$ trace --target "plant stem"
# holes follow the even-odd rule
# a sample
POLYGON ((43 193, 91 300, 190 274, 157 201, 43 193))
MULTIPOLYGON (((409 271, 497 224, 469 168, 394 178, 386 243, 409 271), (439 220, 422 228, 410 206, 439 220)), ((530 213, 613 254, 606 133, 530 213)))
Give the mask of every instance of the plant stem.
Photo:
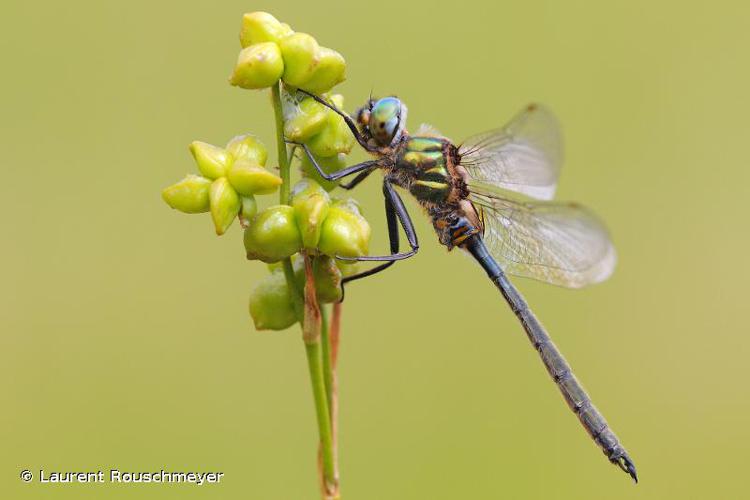
MULTIPOLYGON (((338 476, 325 377, 323 367, 323 359, 321 341, 321 313, 318 305, 310 257, 304 252, 306 279, 305 283, 304 298, 297 288, 291 259, 287 258, 283 262, 284 274, 297 315, 301 322, 312 388, 320 439, 320 451, 323 473, 323 498, 327 500, 339 499, 338 476)), ((279 84, 272 87, 272 100, 276 123, 278 160, 282 184, 280 188, 280 204, 290 204, 290 164, 284 137, 284 123, 279 84)))
POLYGON ((304 252, 306 282, 305 283, 305 309, 303 327, 303 338, 305 342, 309 368, 312 384, 317 416, 320 438, 320 450, 323 473, 324 498, 340 498, 338 491, 338 476, 329 407, 324 366, 323 346, 321 345, 322 315, 317 300, 311 259, 308 254, 304 252))
POLYGON ((278 159, 282 184, 280 188, 280 204, 289 204, 291 182, 290 165, 289 159, 287 153, 287 146, 284 137, 284 123, 283 112, 280 93, 281 84, 280 82, 272 87, 272 98, 276 124, 277 146, 278 159))

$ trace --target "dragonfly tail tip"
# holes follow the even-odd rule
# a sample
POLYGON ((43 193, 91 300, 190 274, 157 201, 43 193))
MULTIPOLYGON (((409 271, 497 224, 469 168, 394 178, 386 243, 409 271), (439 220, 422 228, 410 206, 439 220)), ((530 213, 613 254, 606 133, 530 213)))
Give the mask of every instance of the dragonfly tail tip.
POLYGON ((628 455, 624 454, 621 458, 623 462, 619 465, 625 472, 629 474, 636 484, 638 483, 638 478, 636 469, 635 465, 628 455))

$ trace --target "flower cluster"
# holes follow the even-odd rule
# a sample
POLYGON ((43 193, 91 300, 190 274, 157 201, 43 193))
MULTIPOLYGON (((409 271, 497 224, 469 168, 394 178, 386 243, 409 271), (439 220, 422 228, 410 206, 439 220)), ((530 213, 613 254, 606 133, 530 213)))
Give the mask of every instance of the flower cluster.
POLYGON ((320 46, 314 37, 304 33, 295 33, 287 24, 279 22, 273 15, 263 12, 253 12, 243 16, 240 38, 242 48, 230 80, 232 85, 247 89, 262 89, 276 84, 280 78, 288 86, 304 89, 315 94, 324 93, 345 79, 345 61, 339 53, 331 49, 320 46))
MULTIPOLYGON (((328 194, 338 184, 322 178, 299 146, 293 159, 298 160, 304 178, 293 187, 288 201, 259 210, 255 196, 277 192, 283 182, 281 177, 266 169, 267 151, 263 144, 250 134, 233 138, 224 148, 195 140, 189 147, 201 175, 189 175, 181 181, 162 190, 163 199, 172 207, 187 213, 211 212, 217 235, 223 235, 237 217, 245 230, 243 238, 247 259, 268 262, 271 273, 255 285, 250 298, 249 310, 257 329, 281 330, 300 320, 291 296, 305 286, 303 251, 311 258, 317 296, 319 303, 337 302, 342 298, 342 277, 355 271, 356 266, 335 257, 359 257, 367 254, 371 229, 354 199, 339 199, 328 194), (290 290, 290 283, 281 263, 287 259, 293 269, 296 291, 290 290)), ((345 158, 354 145, 354 138, 341 116, 296 89, 320 94, 339 108, 343 107, 343 96, 329 93, 332 87, 344 79, 345 62, 337 52, 320 46, 311 35, 293 32, 290 27, 263 11, 244 15, 240 37, 242 49, 230 82, 239 87, 253 89, 275 86, 275 104, 283 118, 283 138, 307 146, 323 170, 330 172, 346 167, 345 158)))
POLYGON ((265 169, 267 154, 265 146, 253 136, 249 134, 233 138, 224 149, 201 141, 194 141, 189 148, 202 175, 189 175, 181 181, 162 190, 162 197, 168 205, 185 213, 201 213, 210 211, 218 235, 224 234, 238 215, 243 226, 257 213, 257 206, 254 194, 270 194, 277 190, 282 181, 280 177, 265 169))
MULTIPOLYGON (((314 255, 313 266, 317 295, 320 302, 335 302, 341 299, 341 277, 348 272, 346 261, 334 261, 333 256, 353 257, 367 255, 371 231, 369 225, 360 212, 357 204, 353 199, 339 200, 332 199, 320 185, 309 179, 302 179, 293 190, 292 205, 276 205, 263 210, 253 218, 245 232, 244 241, 248 259, 255 259, 274 264, 293 255, 295 274, 300 290, 304 283, 302 260, 297 253, 303 249, 314 255)), ((251 294, 249 310, 257 329, 285 329, 296 321, 288 287, 281 269, 274 267, 271 274, 259 283, 251 294)))
POLYGON ((360 212, 357 204, 353 199, 339 200, 332 200, 327 192, 315 182, 309 179, 303 179, 293 189, 292 205, 277 205, 269 207, 257 214, 250 222, 244 234, 244 242, 248 259, 272 263, 285 259, 304 249, 313 252, 330 256, 357 257, 366 254, 369 246, 370 230, 369 225, 360 212))

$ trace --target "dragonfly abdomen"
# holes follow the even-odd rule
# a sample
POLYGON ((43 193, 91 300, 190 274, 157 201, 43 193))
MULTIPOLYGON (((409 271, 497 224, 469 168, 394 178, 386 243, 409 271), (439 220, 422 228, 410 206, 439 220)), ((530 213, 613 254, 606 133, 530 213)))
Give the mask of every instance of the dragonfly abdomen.
POLYGON ((530 341, 571 409, 576 415, 583 426, 611 462, 617 465, 637 481, 635 465, 599 410, 594 406, 590 398, 574 375, 569 365, 529 307, 525 300, 492 257, 487 250, 481 237, 477 235, 467 239, 464 248, 470 252, 485 270, 522 324, 530 341))

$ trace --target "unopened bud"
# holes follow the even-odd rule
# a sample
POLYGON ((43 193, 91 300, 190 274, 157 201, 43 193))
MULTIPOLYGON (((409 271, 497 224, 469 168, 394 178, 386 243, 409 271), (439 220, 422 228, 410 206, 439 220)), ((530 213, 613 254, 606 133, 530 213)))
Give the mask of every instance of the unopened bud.
POLYGON ((283 330, 293 325, 297 320, 290 294, 284 274, 280 269, 270 274, 257 284, 251 292, 249 302, 249 311, 257 330, 283 330))
POLYGON ((201 213, 209 211, 209 193, 211 184, 211 180, 197 175, 189 175, 181 181, 162 190, 162 199, 171 207, 186 213, 201 213))
POLYGON ((294 87, 300 87, 311 78, 316 64, 316 58, 319 48, 317 41, 311 35, 304 33, 295 33, 279 41, 279 46, 283 59, 284 68, 282 77, 285 83, 294 87))
POLYGON ((327 110, 324 106, 313 99, 309 97, 302 100, 295 111, 286 119, 284 127, 284 134, 288 139, 299 142, 304 142, 320 132, 326 126, 328 115, 327 110))
POLYGON ((239 159, 234 162, 228 173, 228 179, 232 186, 242 195, 269 194, 275 192, 282 182, 281 178, 262 167, 257 165, 253 165, 250 161, 243 159, 239 159))
POLYGON ((224 176, 212 182, 210 190, 210 208, 217 235, 224 234, 238 214, 241 204, 239 196, 224 176))
POLYGON ((194 158, 201 173, 206 177, 210 179, 215 179, 224 176, 229 162, 229 157, 225 149, 200 141, 194 141, 190 144, 189 149, 194 158))
POLYGON ((270 87, 277 82, 284 72, 284 65, 278 45, 274 42, 264 42, 249 46, 241 50, 235 67, 229 81, 232 85, 247 89, 258 89, 270 87))
POLYGON ((240 34, 240 41, 243 48, 256 44, 264 42, 278 42, 283 38, 293 33, 289 25, 279 22, 273 15, 261 11, 244 14, 240 34))
POLYGON ((308 179, 302 179, 294 188, 292 195, 292 205, 295 211, 296 222, 301 234, 303 246, 308 249, 313 249, 317 247, 323 222, 327 216, 330 203, 330 199, 328 194, 322 187, 312 180, 308 179))
POLYGON ((317 94, 321 94, 327 92, 336 85, 344 81, 345 77, 346 64, 342 55, 336 51, 325 47, 319 47, 316 58, 316 65, 310 78, 300 87, 309 92, 317 94))
POLYGON ((257 202, 253 196, 241 196, 241 206, 239 216, 240 223, 243 229, 247 228, 251 219, 256 215, 257 211, 257 202))
POLYGON ((265 209, 252 218, 249 225, 244 234, 244 243, 248 259, 256 259, 267 263, 279 261, 292 255, 300 250, 302 245, 301 236, 296 224, 293 207, 286 205, 277 205, 265 209))
POLYGON ((357 257, 367 255, 371 231, 370 226, 366 220, 360 213, 354 201, 335 202, 330 208, 322 228, 318 247, 321 252, 330 256, 357 257))
POLYGON ((267 150, 263 143, 259 141, 256 137, 250 134, 236 136, 227 143, 226 150, 235 160, 240 159, 244 159, 249 161, 254 164, 262 166, 266 165, 267 155, 267 150))

